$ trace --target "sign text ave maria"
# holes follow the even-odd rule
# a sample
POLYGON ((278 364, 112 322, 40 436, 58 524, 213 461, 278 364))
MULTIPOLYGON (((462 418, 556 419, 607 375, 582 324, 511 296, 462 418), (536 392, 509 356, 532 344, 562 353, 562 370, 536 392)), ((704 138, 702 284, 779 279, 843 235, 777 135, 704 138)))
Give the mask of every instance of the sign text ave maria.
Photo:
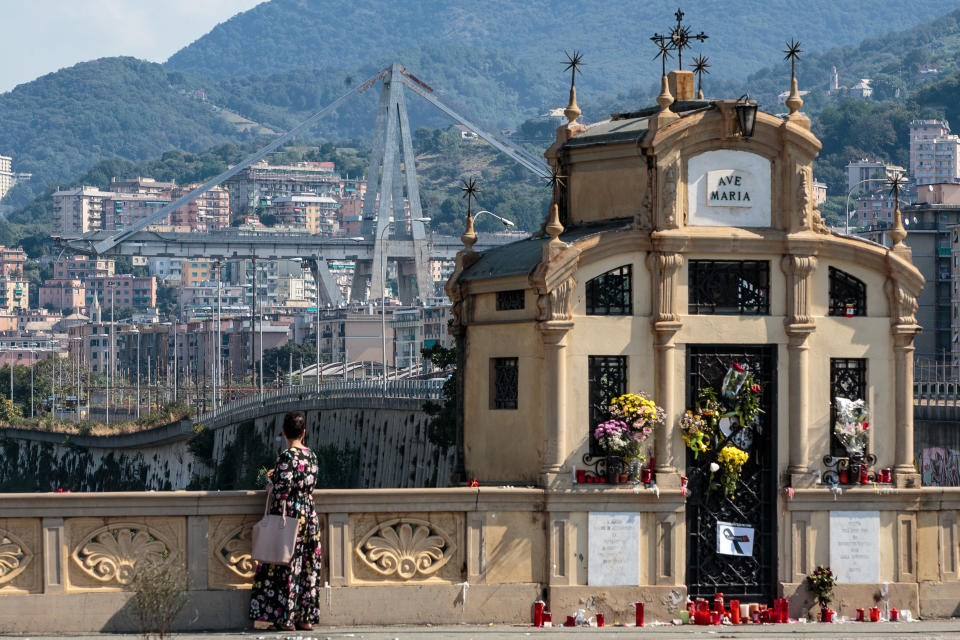
POLYGON ((751 172, 734 169, 724 169, 707 171, 707 206, 736 207, 753 207, 752 189, 753 185, 751 172))

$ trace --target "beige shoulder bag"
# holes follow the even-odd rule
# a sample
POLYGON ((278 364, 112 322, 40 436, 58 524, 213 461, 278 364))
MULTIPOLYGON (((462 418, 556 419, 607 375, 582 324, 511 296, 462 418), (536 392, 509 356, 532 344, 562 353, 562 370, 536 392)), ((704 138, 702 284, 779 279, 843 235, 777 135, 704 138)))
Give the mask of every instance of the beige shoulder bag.
POLYGON ((299 523, 299 518, 286 516, 285 500, 282 509, 282 515, 269 515, 269 509, 271 502, 273 488, 271 484, 268 489, 264 517, 252 527, 252 558, 259 562, 280 565, 289 565, 293 555, 299 523))

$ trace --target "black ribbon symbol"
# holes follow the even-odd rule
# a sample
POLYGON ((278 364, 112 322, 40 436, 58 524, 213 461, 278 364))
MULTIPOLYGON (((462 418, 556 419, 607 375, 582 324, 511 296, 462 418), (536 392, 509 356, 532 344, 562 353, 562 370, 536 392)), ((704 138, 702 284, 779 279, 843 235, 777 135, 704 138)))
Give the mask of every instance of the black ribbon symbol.
POLYGON ((745 535, 735 535, 730 528, 725 528, 722 533, 726 539, 732 542, 734 548, 737 554, 743 555, 744 553, 742 547, 740 546, 740 542, 749 542, 749 536, 745 535))

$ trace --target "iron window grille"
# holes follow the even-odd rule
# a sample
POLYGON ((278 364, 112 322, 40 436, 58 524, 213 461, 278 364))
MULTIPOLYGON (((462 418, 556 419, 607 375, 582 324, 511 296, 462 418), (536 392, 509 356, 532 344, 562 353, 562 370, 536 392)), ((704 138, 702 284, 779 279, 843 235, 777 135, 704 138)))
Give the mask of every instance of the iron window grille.
POLYGON ((593 434, 595 427, 610 417, 608 406, 610 400, 626 393, 627 383, 627 356, 588 356, 589 443, 591 455, 599 455, 600 451, 593 434))
POLYGON ((829 316, 866 316, 866 286, 864 282, 853 276, 841 270, 829 267, 829 316))
POLYGON ((496 311, 521 310, 525 308, 525 292, 522 288, 518 290, 513 290, 497 292, 496 307, 496 311))
POLYGON ((689 292, 688 313, 692 315, 769 315, 769 261, 737 261, 691 260, 689 264, 688 275, 689 292))
POLYGON ((514 410, 518 408, 518 358, 512 357, 508 358, 492 358, 491 363, 491 409, 514 410))
POLYGON ((586 315, 632 315, 632 265, 628 264, 606 272, 586 282, 586 315))
POLYGON ((837 457, 848 456, 847 450, 836 435, 834 429, 837 417, 835 398, 842 397, 851 400, 866 399, 866 359, 858 358, 830 358, 830 434, 830 455, 837 457))

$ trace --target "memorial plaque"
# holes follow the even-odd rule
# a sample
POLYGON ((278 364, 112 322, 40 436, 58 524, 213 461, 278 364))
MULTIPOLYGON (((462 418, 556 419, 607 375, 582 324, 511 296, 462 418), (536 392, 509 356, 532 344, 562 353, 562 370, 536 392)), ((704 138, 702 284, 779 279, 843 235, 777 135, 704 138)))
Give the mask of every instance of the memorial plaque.
POLYGON ((836 577, 838 583, 879 583, 879 511, 832 511, 830 515, 830 566, 836 577))
POLYGON ((753 153, 731 150, 715 150, 704 152, 690 158, 687 167, 687 187, 688 225, 695 226, 769 227, 771 223, 771 165, 768 159, 753 153))
POLYGON ((588 585, 630 585, 635 586, 639 584, 639 562, 640 516, 635 513, 618 513, 590 512, 588 518, 588 585))

